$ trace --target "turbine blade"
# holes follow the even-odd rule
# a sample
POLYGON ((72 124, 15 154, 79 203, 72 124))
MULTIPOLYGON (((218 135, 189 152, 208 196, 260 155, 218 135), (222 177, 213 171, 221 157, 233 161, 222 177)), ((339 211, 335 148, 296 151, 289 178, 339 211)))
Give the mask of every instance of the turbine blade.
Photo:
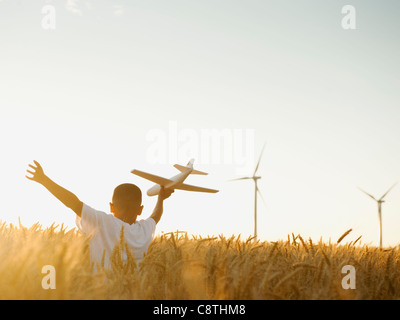
POLYGON ((256 166, 255 170, 253 174, 254 177, 258 169, 261 159, 262 156, 266 145, 266 143, 264 143, 262 150, 260 154, 259 159, 256 166))
POLYGON ((377 199, 370 194, 358 187, 358 189, 370 197, 376 201, 379 201, 377 199))
POLYGON ((391 186, 387 192, 379 199, 379 201, 383 200, 386 195, 399 183, 397 181, 395 184, 391 186))
POLYGON ((257 185, 257 191, 263 202, 265 207, 266 207, 267 210, 268 208, 268 207, 265 200, 260 191, 257 185))
POLYGON ((231 179, 227 181, 233 181, 244 180, 248 180, 253 178, 251 177, 240 177, 242 178, 231 179))

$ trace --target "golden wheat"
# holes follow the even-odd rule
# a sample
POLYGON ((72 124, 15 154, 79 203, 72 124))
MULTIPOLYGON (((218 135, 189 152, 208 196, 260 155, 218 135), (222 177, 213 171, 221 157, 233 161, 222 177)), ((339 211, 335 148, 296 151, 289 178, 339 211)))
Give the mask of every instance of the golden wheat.
POLYGON ((123 232, 111 256, 111 269, 105 270, 100 264, 94 273, 94 266, 90 263, 88 241, 74 229, 68 231, 64 226, 53 226, 43 229, 38 223, 29 228, 21 225, 17 226, 0 223, 0 299, 226 299, 400 299, 400 252, 398 247, 383 249, 357 244, 361 237, 347 244, 339 244, 352 230, 346 231, 335 244, 330 243, 306 241, 299 235, 289 235, 287 241, 261 242, 251 238, 241 240, 241 236, 190 236, 185 232, 172 232, 155 238, 149 248, 148 252, 138 267, 123 238, 123 232), (56 271, 56 289, 42 289, 43 272, 42 267, 46 265, 53 265, 56 271), (356 271, 356 289, 342 289, 343 272, 342 267, 346 265, 353 265, 356 271))

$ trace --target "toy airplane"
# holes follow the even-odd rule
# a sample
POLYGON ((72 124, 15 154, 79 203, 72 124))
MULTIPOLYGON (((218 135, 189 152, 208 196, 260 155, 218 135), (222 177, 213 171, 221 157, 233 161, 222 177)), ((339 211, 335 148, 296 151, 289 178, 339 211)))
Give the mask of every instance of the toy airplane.
POLYGON ((190 174, 207 175, 207 173, 192 169, 193 167, 194 159, 191 159, 186 166, 176 164, 173 166, 182 172, 169 179, 158 176, 137 170, 135 169, 130 172, 134 174, 151 181, 157 183, 147 191, 147 196, 153 196, 158 195, 162 185, 166 189, 178 189, 182 190, 200 192, 213 193, 217 193, 219 190, 210 189, 186 184, 183 183, 190 174))

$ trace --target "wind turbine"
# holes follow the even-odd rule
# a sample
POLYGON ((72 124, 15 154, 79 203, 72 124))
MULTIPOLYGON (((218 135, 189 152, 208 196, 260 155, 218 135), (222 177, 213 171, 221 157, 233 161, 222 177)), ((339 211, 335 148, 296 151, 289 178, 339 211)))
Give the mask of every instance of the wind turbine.
POLYGON ((387 191, 387 192, 382 195, 381 198, 377 199, 373 196, 360 188, 357 188, 361 191, 370 197, 377 202, 378 208, 379 229, 380 235, 380 248, 382 248, 382 204, 385 202, 384 199, 386 196, 393 188, 393 187, 398 184, 396 183, 390 187, 387 191))
POLYGON ((231 181, 246 180, 253 180, 254 182, 254 238, 257 239, 257 194, 259 195, 264 203, 265 207, 266 205, 265 201, 257 185, 257 180, 261 179, 261 176, 256 175, 258 170, 262 155, 265 148, 265 142, 264 144, 261 152, 256 166, 252 176, 248 177, 243 177, 235 179, 229 180, 231 181))

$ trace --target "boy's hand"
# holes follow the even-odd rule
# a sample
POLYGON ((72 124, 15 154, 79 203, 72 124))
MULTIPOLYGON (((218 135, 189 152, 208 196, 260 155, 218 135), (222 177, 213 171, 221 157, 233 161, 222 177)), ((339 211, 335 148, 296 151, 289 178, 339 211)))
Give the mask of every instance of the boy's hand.
POLYGON ((64 188, 59 185, 46 176, 41 166, 37 161, 33 161, 35 165, 29 164, 29 167, 35 171, 27 170, 26 171, 33 176, 24 176, 30 180, 35 181, 41 184, 46 188, 59 200, 66 206, 71 209, 81 218, 81 215, 83 204, 76 195, 64 188))
POLYGON ((159 195, 158 196, 160 200, 164 200, 170 197, 171 195, 174 191, 173 189, 165 189, 162 185, 161 188, 159 192, 159 195))
POLYGON ((44 173, 43 169, 40 164, 36 161, 35 160, 33 161, 36 166, 29 164, 29 167, 33 169, 34 171, 29 170, 25 170, 33 176, 31 177, 27 176, 24 176, 30 180, 35 181, 41 184, 43 183, 46 177, 46 176, 44 173))

